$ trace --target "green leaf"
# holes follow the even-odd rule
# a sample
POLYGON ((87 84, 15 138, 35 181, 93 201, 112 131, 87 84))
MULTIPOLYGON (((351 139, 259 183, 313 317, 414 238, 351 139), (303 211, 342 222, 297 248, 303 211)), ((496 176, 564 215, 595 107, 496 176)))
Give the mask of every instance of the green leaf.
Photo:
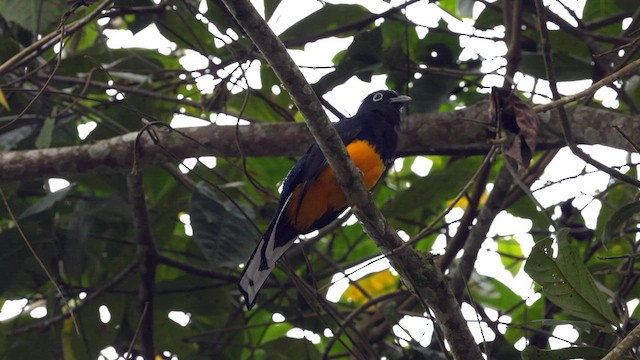
POLYGON ((552 350, 540 349, 535 346, 529 346, 523 350, 521 354, 523 360, 555 360, 578 359, 600 359, 608 353, 608 350, 600 348, 588 346, 578 346, 552 350))
POLYGON ((54 30, 60 22, 62 16, 67 9, 67 3, 63 0, 5 0, 0 3, 0 12, 6 21, 14 22, 26 29, 32 32, 40 34, 46 34, 54 30))
MULTIPOLYGON (((21 271, 23 263, 30 255, 24 242, 16 228, 0 231, 0 271, 4 274, 14 274, 21 271)), ((16 278, 15 276, 0 276, 0 295, 13 283, 16 278)))
MULTIPOLYGON (((441 22, 436 30, 429 32, 425 38, 417 43, 414 51, 414 55, 417 60, 428 67, 436 67, 443 68, 458 69, 459 56, 462 50, 460 46, 459 37, 449 32, 445 23, 441 22)), ((411 110, 420 113, 433 112, 438 110, 441 104, 448 101, 452 91, 458 86, 460 79, 431 73, 424 73, 421 77, 413 82, 413 86, 411 91, 411 95, 414 99, 411 104, 411 110)))
POLYGON ((532 220, 532 229, 540 230, 544 229, 548 229, 549 225, 549 221, 545 215, 538 209, 533 201, 529 197, 523 196, 507 209, 507 212, 514 216, 522 218, 532 220))
MULTIPOLYGON (((480 14, 476 20, 474 26, 479 30, 488 30, 503 24, 503 20, 502 13, 490 7, 485 7, 480 14)), ((503 2, 500 0, 494 3, 499 6, 503 6, 503 2)))
POLYGON ((58 202, 66 198, 73 189, 74 186, 69 186, 65 188, 48 194, 43 197, 35 203, 27 208, 18 218, 18 220, 22 220, 29 217, 37 214, 47 210, 54 206, 58 202))
POLYGON ((501 311, 505 311, 513 308, 517 303, 522 302, 522 298, 511 290, 507 285, 493 278, 479 275, 473 275, 473 283, 469 286, 473 299, 479 303, 501 311))
POLYGON ((265 359, 272 360, 286 360, 291 359, 291 354, 298 354, 303 358, 308 360, 321 359, 321 355, 312 343, 303 339, 297 339, 285 337, 282 337, 265 344, 260 348, 265 351, 266 355, 265 359))
POLYGON ((603 326, 608 324, 618 327, 620 322, 613 313, 605 295, 598 289, 590 273, 568 241, 568 234, 566 230, 558 231, 558 257, 553 260, 552 238, 543 239, 535 244, 525 265, 525 270, 531 277, 535 281, 542 286, 542 293, 551 301, 565 310, 569 314, 603 326))
POLYGON ((409 188, 401 192, 391 201, 383 206, 383 212, 391 216, 395 216, 409 213, 417 209, 423 208, 427 208, 434 212, 443 207, 445 202, 454 198, 458 191, 466 184, 476 171, 481 159, 477 157, 472 157, 462 160, 458 160, 451 163, 445 168, 438 171, 433 167, 429 175, 418 179, 412 182, 409 188))
POLYGON ((282 0, 264 0, 265 14, 265 19, 268 21, 271 17, 277 8, 281 1, 282 0))
POLYGON ((335 70, 321 78, 314 86, 314 90, 319 94, 323 94, 346 81, 354 75, 364 81, 370 81, 373 72, 381 66, 381 55, 383 41, 381 29, 379 27, 368 31, 362 32, 356 35, 353 42, 347 49, 337 65, 335 70))
POLYGON ((52 139, 52 135, 55 123, 55 120, 52 118, 47 118, 44 122, 36 139, 35 144, 38 149, 41 149, 50 147, 52 139))
POLYGON ((198 184, 191 197, 191 207, 190 211, 191 223, 194 233, 193 238, 196 243, 212 266, 235 268, 246 260, 256 245, 256 240, 259 235, 249 221, 235 205, 228 201, 220 201, 214 193, 202 184, 198 184))
MULTIPOLYGON (((283 42, 300 39, 312 38, 324 32, 334 30, 347 24, 356 23, 373 15, 364 7, 359 5, 354 5, 340 4, 336 5, 327 3, 319 10, 313 13, 290 27, 279 36, 283 42)), ((340 33, 332 34, 332 36, 343 37, 353 35, 353 30, 340 33)))
POLYGON ((82 276, 85 263, 85 255, 84 253, 91 226, 93 223, 93 217, 88 214, 89 210, 89 203, 82 199, 77 201, 75 207, 66 235, 64 246, 63 258, 62 259, 67 275, 74 279, 79 280, 82 276))
MULTIPOLYGON (((571 54, 563 52, 555 52, 554 50, 553 55, 555 73, 558 81, 566 81, 581 80, 586 78, 590 78, 593 72, 593 67, 589 59, 579 58, 571 54)), ((538 52, 525 52, 521 54, 520 70, 524 73, 537 78, 547 79, 547 75, 544 63, 543 54, 538 52)))
POLYGON ((611 240, 615 236, 617 231, 625 222, 631 218, 636 214, 640 212, 640 201, 625 205, 614 212, 610 219, 606 224, 602 236, 602 242, 605 244, 611 240))
POLYGON ((497 241, 498 245, 498 250, 502 264, 503 264, 506 270, 510 272, 513 277, 517 275, 522 267, 524 262, 524 255, 521 247, 519 242, 514 238, 510 237, 508 238, 501 238, 497 241))

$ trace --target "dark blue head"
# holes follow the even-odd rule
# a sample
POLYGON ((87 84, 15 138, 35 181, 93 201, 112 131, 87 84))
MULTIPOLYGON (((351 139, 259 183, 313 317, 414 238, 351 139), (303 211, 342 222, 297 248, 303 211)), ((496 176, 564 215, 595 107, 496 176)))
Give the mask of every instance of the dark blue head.
POLYGON ((385 110, 392 109, 399 112, 406 102, 411 101, 410 97, 403 95, 398 95, 395 91, 387 90, 381 90, 372 93, 365 97, 357 112, 375 110, 385 110))

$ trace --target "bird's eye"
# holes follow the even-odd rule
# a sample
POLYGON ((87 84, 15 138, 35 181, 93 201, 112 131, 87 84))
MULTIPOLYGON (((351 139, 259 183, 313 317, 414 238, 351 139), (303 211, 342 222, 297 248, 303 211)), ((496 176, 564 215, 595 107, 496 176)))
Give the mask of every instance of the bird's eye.
POLYGON ((378 102, 378 101, 382 100, 383 96, 383 94, 381 93, 378 93, 374 94, 374 95, 372 99, 374 102, 378 102))

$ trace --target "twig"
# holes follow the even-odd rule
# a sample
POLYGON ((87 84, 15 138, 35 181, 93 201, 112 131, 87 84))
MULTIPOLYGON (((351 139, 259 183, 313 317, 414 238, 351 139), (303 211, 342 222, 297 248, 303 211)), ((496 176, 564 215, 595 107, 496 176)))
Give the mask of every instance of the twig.
MULTIPOLYGON (((574 155, 593 166, 619 180, 634 186, 640 189, 640 181, 632 177, 615 170, 597 161, 592 158, 578 147, 572 134, 569 119, 564 107, 560 105, 557 109, 559 114, 564 138, 566 143, 574 155)), ((536 9, 537 13, 545 64, 549 86, 553 96, 554 100, 559 100, 561 97, 557 89, 557 85, 551 52, 549 34, 546 25, 546 18, 545 9, 542 0, 535 0, 536 9)), ((635 69, 635 67, 640 66, 640 58, 616 72, 601 80, 608 79, 612 81, 635 69)), ((535 107, 534 110, 539 111, 535 107)))
MULTIPOLYGON (((143 309, 142 308, 142 313, 135 330, 133 337, 130 342, 126 353, 125 360, 127 360, 131 359, 132 355, 133 355, 132 350, 138 337, 138 336, 141 332, 142 325, 144 322, 145 317, 146 319, 146 314, 149 308, 147 303, 145 303, 143 309)), ((144 351, 143 349, 143 353, 145 353, 144 351)), ((145 359, 149 359, 147 358, 145 357, 145 359)))
POLYGON ((74 315, 73 309, 70 307, 67 299, 59 285, 47 268, 25 235, 10 206, 2 188, 0 186, 0 195, 7 211, 20 236, 36 261, 48 279, 54 286, 63 303, 67 306, 75 328, 76 334, 80 334, 79 326, 74 315))
POLYGON ((636 60, 623 67, 619 70, 599 80, 586 89, 576 93, 567 96, 554 98, 554 101, 546 104, 537 105, 532 108, 536 112, 542 112, 557 108, 572 102, 590 95, 594 93, 601 88, 608 85, 621 78, 632 74, 640 65, 640 59, 636 59, 636 60))
MULTIPOLYGON (((313 90, 289 55, 285 47, 254 8, 249 0, 222 0, 227 7, 265 57, 292 96, 298 108, 304 116, 311 133, 334 171, 349 203, 368 234, 372 237, 383 252, 399 247, 404 243, 375 206, 369 193, 348 156, 346 150, 335 129, 331 124, 313 90)), ((473 338, 457 303, 442 274, 431 259, 421 254, 411 247, 406 247, 390 260, 395 268, 421 299, 427 303, 436 316, 438 325, 442 328, 455 359, 482 359, 481 353, 473 338)))
MULTIPOLYGON (((120 283, 138 267, 138 263, 137 261, 130 264, 116 275, 107 283, 95 291, 87 291, 87 296, 83 299, 74 307, 74 311, 78 312, 83 308, 91 303, 105 292, 109 291, 120 283)), ((64 313, 45 319, 42 321, 30 324, 26 326, 8 331, 6 336, 16 336, 24 334, 31 331, 47 329, 49 327, 71 316, 71 313, 64 313)))
POLYGON ((107 0, 98 6, 88 15, 65 28, 64 34, 58 30, 52 32, 33 43, 11 58, 0 65, 0 75, 28 60, 32 54, 43 51, 57 43, 63 38, 65 34, 68 36, 81 29, 88 23, 102 14, 102 12, 115 0, 107 0))

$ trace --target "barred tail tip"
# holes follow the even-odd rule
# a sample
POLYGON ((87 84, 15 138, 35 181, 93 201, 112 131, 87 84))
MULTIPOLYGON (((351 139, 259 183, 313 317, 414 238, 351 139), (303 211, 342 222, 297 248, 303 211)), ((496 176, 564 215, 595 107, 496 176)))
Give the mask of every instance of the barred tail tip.
POLYGON ((248 311, 255 305, 257 296, 259 292, 273 268, 268 263, 262 264, 262 249, 265 245, 265 241, 261 241, 247 263, 238 284, 239 289, 243 295, 248 311))

